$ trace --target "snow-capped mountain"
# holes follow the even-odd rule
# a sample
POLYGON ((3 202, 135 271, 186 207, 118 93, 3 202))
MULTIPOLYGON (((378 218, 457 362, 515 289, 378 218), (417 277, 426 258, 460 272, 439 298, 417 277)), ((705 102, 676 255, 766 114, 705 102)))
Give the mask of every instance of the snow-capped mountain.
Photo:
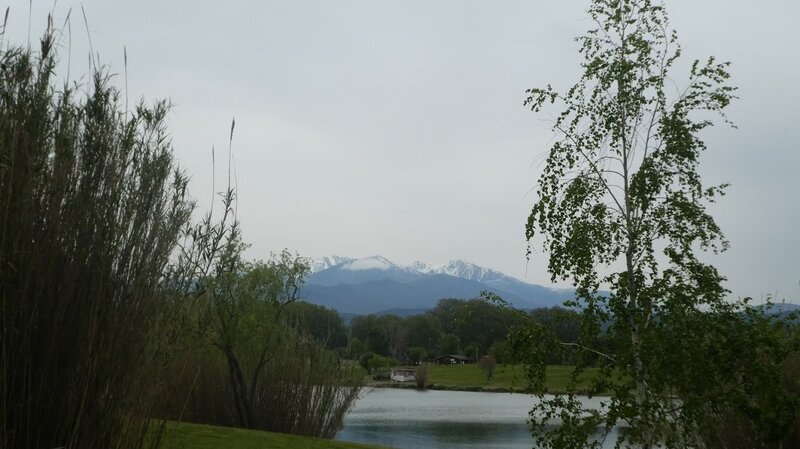
POLYGON ((409 267, 414 269, 420 272, 421 273, 429 273, 433 271, 436 267, 429 265, 425 262, 415 261, 409 267))
POLYGON ((353 271, 364 270, 398 270, 420 274, 442 274, 480 282, 504 279, 515 279, 498 271, 460 260, 452 260, 445 264, 439 265, 431 265, 424 262, 417 261, 408 266, 395 263, 382 256, 377 255, 360 259, 338 256, 330 256, 312 260, 312 273, 322 271, 336 266, 340 269, 353 271))
POLYGON ((564 291, 549 288, 534 284, 527 283, 498 271, 460 260, 451 260, 447 264, 438 266, 429 267, 429 272, 448 275, 463 279, 466 279, 479 282, 500 291, 506 292, 522 298, 536 298, 549 297, 555 295, 558 297, 568 296, 571 292, 570 290, 564 291))
POLYGON ((331 286, 341 284, 357 284, 365 282, 381 280, 391 280, 401 282, 407 282, 418 278, 424 275, 415 269, 396 264, 381 256, 373 256, 360 259, 341 258, 343 262, 312 274, 308 280, 308 284, 331 286))
POLYGON ((325 270, 334 266, 349 262, 355 261, 357 259, 333 255, 335 256, 329 256, 316 259, 311 259, 310 262, 311 273, 314 273, 325 270))
POLYGON ((433 308, 439 299, 450 297, 466 299, 477 298, 483 290, 493 291, 517 307, 530 308, 558 305, 570 297, 571 291, 557 290, 533 284, 529 284, 495 270, 458 260, 454 260, 442 265, 430 265, 423 262, 414 262, 410 267, 395 263, 381 256, 375 256, 359 259, 335 256, 312 261, 312 274, 307 281, 306 296, 309 301, 328 306, 346 313, 373 313, 388 309, 433 308))
POLYGON ((381 256, 376 256, 378 255, 360 259, 355 259, 338 265, 339 269, 352 271, 375 270, 387 271, 394 270, 398 270, 406 272, 414 272, 415 270, 396 264, 381 256))
POLYGON ((459 278, 468 279, 480 282, 491 281, 503 279, 514 279, 502 273, 491 269, 460 260, 450 260, 447 264, 438 266, 430 267, 430 272, 441 274, 445 274, 459 278))

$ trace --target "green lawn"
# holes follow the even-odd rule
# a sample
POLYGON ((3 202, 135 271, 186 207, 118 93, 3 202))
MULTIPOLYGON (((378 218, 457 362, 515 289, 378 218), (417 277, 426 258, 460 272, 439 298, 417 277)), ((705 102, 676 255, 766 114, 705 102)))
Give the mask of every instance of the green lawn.
POLYGON ((185 423, 179 423, 169 422, 160 449, 386 449, 378 446, 366 445, 284 434, 242 429, 210 426, 185 423))
MULTIPOLYGON (((507 366, 497 365, 491 379, 487 379, 485 374, 476 364, 467 364, 463 365, 428 365, 428 383, 447 389, 456 389, 509 390, 523 390, 526 385, 525 373, 522 365, 507 366)), ((546 383, 548 392, 553 393, 565 392, 573 366, 548 366, 546 383)), ((586 388, 591 375, 597 371, 590 367, 582 377, 587 381, 580 384, 578 388, 586 388)))
POLYGON ((518 365, 512 366, 497 366, 490 380, 483 372, 476 364, 466 364, 462 365, 428 365, 428 383, 439 386, 477 389, 521 389, 525 387, 525 379, 523 367, 518 365))

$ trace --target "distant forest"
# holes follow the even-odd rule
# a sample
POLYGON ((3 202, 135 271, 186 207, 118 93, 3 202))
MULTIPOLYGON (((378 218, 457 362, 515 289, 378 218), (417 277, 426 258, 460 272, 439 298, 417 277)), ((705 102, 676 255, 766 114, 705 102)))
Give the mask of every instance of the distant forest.
MULTIPOLYGON (((576 342, 579 333, 580 317, 576 312, 560 307, 534 309, 530 311, 522 311, 482 299, 466 299, 447 298, 439 300, 435 308, 418 314, 404 317, 391 314, 372 314, 355 316, 347 324, 337 311, 322 306, 299 301, 287 306, 287 312, 291 321, 301 330, 345 357, 356 360, 369 359, 373 367, 393 365, 416 365, 446 354, 463 355, 473 360, 489 354, 499 363, 513 363, 519 361, 509 340, 510 334, 533 323, 550 328, 565 342, 576 342)), ((571 364, 569 358, 554 354, 550 364, 571 364)))

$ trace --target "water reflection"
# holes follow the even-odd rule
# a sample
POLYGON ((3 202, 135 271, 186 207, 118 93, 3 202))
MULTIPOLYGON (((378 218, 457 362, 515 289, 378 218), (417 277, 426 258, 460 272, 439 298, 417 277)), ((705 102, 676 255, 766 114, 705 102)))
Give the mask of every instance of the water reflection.
POLYGON ((382 425, 359 424, 353 425, 347 425, 337 437, 337 439, 375 444, 398 448, 472 448, 502 447, 507 448, 531 448, 532 440, 528 433, 526 426, 510 424, 464 424, 452 422, 444 422, 436 423, 416 421, 405 421, 382 425))
MULTIPOLYGON (((345 420, 344 428, 336 437, 340 440, 369 443, 404 449, 497 448, 532 448, 533 442, 526 420, 535 400, 531 396, 522 394, 433 391, 420 392, 412 390, 372 389, 365 392, 345 420)), ((585 402, 587 406, 599 407, 599 400, 586 398, 585 402)))

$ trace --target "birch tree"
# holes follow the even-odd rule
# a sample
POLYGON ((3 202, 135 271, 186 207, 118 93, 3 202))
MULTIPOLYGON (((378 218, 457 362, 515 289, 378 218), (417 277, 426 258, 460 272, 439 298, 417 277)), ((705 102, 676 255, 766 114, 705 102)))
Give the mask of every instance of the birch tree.
MULTIPOLYGON (((550 87, 530 89, 525 104, 535 112, 554 107, 562 109, 554 118, 553 129, 559 137, 550 148, 538 186, 538 198, 525 225, 528 242, 539 238, 549 256, 549 268, 553 281, 571 281, 576 288, 576 299, 571 305, 581 309, 583 316, 580 341, 566 344, 541 335, 528 334, 528 341, 541 362, 554 347, 573 352, 577 362, 574 380, 588 364, 602 367, 590 391, 614 393, 603 410, 586 410, 576 395, 545 397, 531 414, 535 439, 541 447, 598 447, 611 429, 620 424, 629 428, 616 444, 647 448, 657 445, 692 446, 687 439, 698 430, 693 399, 681 395, 681 385, 697 380, 685 377, 700 372, 695 362, 716 347, 707 334, 721 316, 734 317, 738 307, 726 301, 722 275, 698 255, 705 251, 720 252, 729 246, 706 206, 724 193, 725 185, 704 185, 697 167, 706 146, 699 136, 715 115, 729 124, 723 111, 734 98, 735 88, 729 85, 728 63, 717 62, 713 57, 690 64, 687 77, 671 78, 671 72, 682 54, 675 31, 670 30, 664 6, 648 0, 593 0, 588 12, 596 27, 577 39, 584 59, 581 79, 565 93, 550 87), (552 428, 554 418, 564 426, 552 428), (610 290, 609 294, 597 293, 601 288, 610 290)), ((532 363, 529 377, 534 387, 543 392, 544 363, 532 363)))

